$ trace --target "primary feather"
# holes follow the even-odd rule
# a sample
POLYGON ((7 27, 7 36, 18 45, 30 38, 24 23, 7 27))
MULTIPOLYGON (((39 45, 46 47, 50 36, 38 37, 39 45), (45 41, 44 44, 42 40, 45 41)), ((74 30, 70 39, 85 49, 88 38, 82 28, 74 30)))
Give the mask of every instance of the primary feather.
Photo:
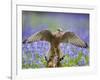
POLYGON ((62 35, 61 42, 64 42, 72 44, 79 47, 85 47, 83 48, 87 47, 86 43, 78 36, 76 35, 72 32, 66 32, 62 35))

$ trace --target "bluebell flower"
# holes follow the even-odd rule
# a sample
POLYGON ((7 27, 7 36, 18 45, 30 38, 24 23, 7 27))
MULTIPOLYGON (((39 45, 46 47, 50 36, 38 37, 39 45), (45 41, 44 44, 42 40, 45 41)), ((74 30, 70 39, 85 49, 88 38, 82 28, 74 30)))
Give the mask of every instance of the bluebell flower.
POLYGON ((28 60, 27 63, 28 64, 32 64, 32 60, 28 60))
POLYGON ((81 50, 83 51, 83 55, 85 56, 89 56, 89 51, 90 50, 86 49, 81 50))
POLYGON ((41 62, 42 61, 36 60, 36 64, 41 64, 41 62))

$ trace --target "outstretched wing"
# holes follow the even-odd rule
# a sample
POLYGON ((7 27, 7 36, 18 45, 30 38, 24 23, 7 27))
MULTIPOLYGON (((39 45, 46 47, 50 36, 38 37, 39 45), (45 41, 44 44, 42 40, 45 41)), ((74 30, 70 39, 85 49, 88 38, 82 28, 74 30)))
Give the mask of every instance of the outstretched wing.
POLYGON ((25 43, 30 43, 41 40, 43 41, 47 41, 50 42, 52 38, 52 33, 48 30, 43 30, 41 31, 36 33, 31 36, 27 39, 22 42, 25 43))
POLYGON ((70 43, 76 46, 80 47, 84 47, 84 48, 88 47, 86 43, 81 39, 79 38, 81 37, 79 37, 72 32, 66 32, 62 35, 61 42, 65 42, 70 43))

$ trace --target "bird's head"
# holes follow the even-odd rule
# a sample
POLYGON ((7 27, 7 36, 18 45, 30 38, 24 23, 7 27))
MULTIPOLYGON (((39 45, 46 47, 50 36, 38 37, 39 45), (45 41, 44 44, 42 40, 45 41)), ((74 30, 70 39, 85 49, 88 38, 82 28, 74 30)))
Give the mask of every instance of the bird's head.
POLYGON ((63 32, 63 29, 62 28, 58 28, 57 31, 59 32, 63 32))

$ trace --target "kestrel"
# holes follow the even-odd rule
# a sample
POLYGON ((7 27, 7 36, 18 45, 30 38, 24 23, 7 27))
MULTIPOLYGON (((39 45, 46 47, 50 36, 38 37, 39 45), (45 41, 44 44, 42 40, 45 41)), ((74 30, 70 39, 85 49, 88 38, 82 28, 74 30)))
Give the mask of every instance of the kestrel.
POLYGON ((37 41, 48 41, 49 42, 51 46, 50 47, 50 56, 52 56, 48 58, 55 58, 56 55, 57 57, 57 59, 61 60, 59 59, 63 57, 62 56, 60 52, 59 44, 62 43, 69 43, 76 46, 84 48, 87 48, 88 47, 86 43, 78 36, 74 33, 72 32, 65 32, 61 29, 60 28, 56 30, 58 31, 56 32, 52 32, 49 30, 43 30, 32 35, 30 37, 23 41, 23 43, 31 43, 37 41))

